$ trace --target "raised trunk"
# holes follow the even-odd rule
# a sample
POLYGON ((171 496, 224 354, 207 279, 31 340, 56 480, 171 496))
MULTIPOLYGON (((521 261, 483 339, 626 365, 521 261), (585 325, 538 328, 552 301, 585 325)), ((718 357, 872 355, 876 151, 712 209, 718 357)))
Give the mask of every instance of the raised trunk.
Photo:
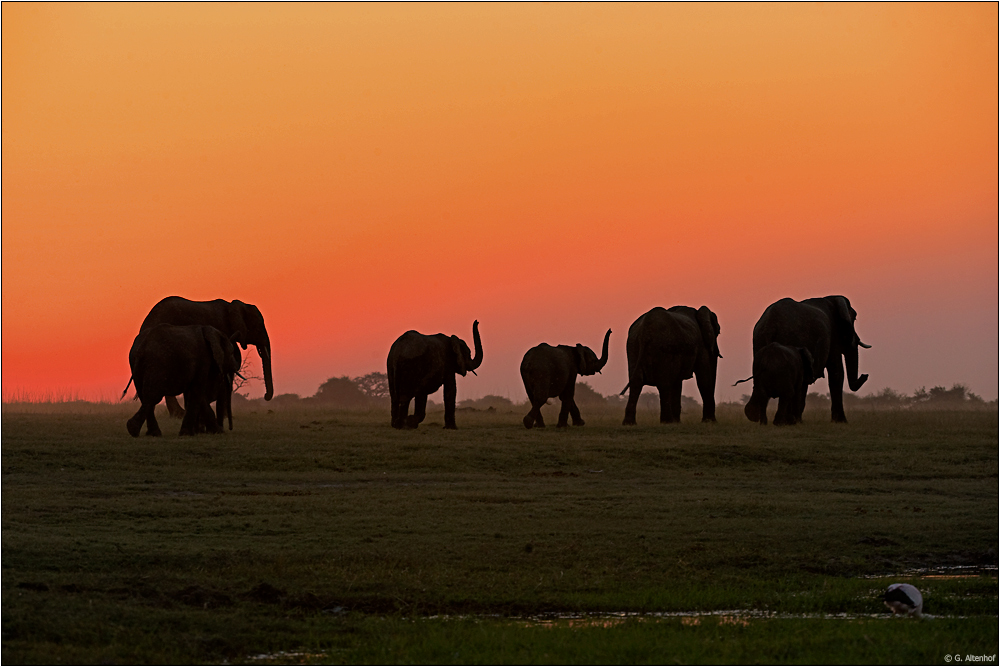
POLYGON ((272 399, 273 393, 272 370, 270 348, 269 342, 257 346, 258 353, 261 359, 265 383, 265 392, 264 399, 268 401, 272 399))
POLYGON ((606 333, 603 344, 602 354, 597 367, 597 371, 601 371, 606 364, 608 359, 608 351, 609 339, 612 332, 610 328, 606 333))
POLYGON ((849 387, 852 392, 858 391, 864 384, 868 378, 868 374, 858 375, 859 365, 857 342, 844 351, 844 355, 847 379, 849 387))
POLYGON ((473 323, 473 332, 475 355, 471 362, 471 368, 468 370, 475 370, 480 366, 483 360, 483 351, 478 326, 478 320, 473 323))

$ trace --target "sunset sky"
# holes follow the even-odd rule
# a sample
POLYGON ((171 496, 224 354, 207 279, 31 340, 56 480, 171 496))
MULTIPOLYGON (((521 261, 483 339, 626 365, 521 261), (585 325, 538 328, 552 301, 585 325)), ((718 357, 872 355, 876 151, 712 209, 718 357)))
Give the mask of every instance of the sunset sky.
POLYGON ((311 395, 327 377, 383 371, 389 346, 404 331, 457 333, 471 344, 471 322, 479 320, 486 359, 475 377, 459 378, 459 400, 493 393, 524 400, 518 367, 524 351, 541 342, 599 345, 612 328, 610 363, 590 383, 603 394, 616 393, 627 383, 625 341, 629 324, 653 306, 709 305, 721 323, 718 400, 736 400, 750 389, 728 386, 751 373, 751 331, 762 310, 778 299, 844 294, 857 310, 866 393, 964 383, 988 400, 998 395, 998 8, 996 3, 888 4, 4 4, 2 8, 2 381, 4 398, 18 394, 117 399, 129 378, 128 350, 147 311, 164 296, 240 299, 260 307, 271 335, 275 392, 311 395))

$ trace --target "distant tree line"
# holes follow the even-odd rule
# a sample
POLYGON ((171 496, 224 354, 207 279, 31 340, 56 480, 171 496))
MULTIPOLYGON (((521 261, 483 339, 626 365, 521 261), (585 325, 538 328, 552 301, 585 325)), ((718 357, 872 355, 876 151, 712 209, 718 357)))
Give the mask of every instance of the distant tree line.
MULTIPOLYGON (((388 377, 385 373, 375 372, 356 377, 343 376, 331 378, 321 384, 315 395, 303 398, 296 394, 283 394, 275 396, 270 403, 276 406, 311 406, 358 410, 389 409, 388 377)), ((938 385, 929 389, 921 387, 910 396, 886 387, 877 393, 863 396, 845 392, 844 401, 846 407, 871 410, 976 410, 997 409, 998 401, 986 401, 969 390, 966 385, 957 382, 949 389, 938 385)), ((597 392, 586 382, 578 382, 575 391, 575 401, 581 408, 624 407, 628 397, 615 394, 605 396, 597 392)), ((526 399, 517 404, 507 397, 488 395, 477 399, 465 399, 456 404, 459 410, 515 412, 526 406, 526 399)), ((806 410, 830 410, 830 395, 811 391, 807 396, 806 410)), ((655 388, 646 387, 639 398, 639 409, 659 411, 659 397, 655 388)), ((682 411, 700 410, 700 403, 692 397, 682 396, 682 411)), ((440 409, 441 403, 428 400, 428 410, 440 409)), ((234 403, 246 399, 241 394, 234 394, 234 403)), ((742 395, 741 408, 749 399, 749 395, 742 395)), ((551 404, 558 406, 558 399, 552 399, 551 404)))
MULTIPOLYGON (((937 385, 929 390, 922 386, 911 395, 898 392, 890 388, 884 388, 878 393, 861 396, 845 391, 843 398, 845 407, 872 410, 976 410, 997 409, 998 405, 996 400, 986 401, 974 393, 964 384, 956 383, 949 389, 937 385)), ((811 392, 807 394, 806 410, 830 410, 830 395, 811 392)), ((743 395, 742 400, 744 404, 749 400, 749 395, 743 395)))

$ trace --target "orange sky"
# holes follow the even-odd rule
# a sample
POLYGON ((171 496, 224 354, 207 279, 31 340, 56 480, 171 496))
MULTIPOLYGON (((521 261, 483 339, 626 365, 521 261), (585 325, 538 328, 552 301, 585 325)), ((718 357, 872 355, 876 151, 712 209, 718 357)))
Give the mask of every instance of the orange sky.
POLYGON ((608 394, 626 384, 625 337, 630 322, 654 305, 709 305, 722 323, 718 399, 735 399, 746 390, 727 386, 750 373, 752 324, 778 298, 846 294, 859 312, 858 332, 873 348, 861 354, 861 371, 872 375, 863 392, 965 382, 986 398, 998 397, 998 13, 997 4, 3 4, 2 372, 3 394, 77 391, 86 397, 117 396, 129 378, 127 351, 147 310, 163 296, 240 299, 260 306, 272 337, 276 393, 312 394, 325 378, 382 370, 390 343, 406 329, 471 336, 472 319, 480 319, 486 357, 480 371, 459 383, 459 398, 495 393, 524 398, 517 366, 525 350, 541 341, 599 346, 605 329, 613 328, 610 363, 591 385, 608 394))

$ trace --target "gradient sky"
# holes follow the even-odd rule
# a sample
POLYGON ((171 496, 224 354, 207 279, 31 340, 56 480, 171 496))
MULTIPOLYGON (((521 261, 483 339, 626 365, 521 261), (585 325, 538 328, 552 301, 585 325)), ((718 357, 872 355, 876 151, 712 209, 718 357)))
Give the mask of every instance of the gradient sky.
POLYGON ((4 396, 76 393, 87 398, 117 398, 129 377, 127 353, 145 313, 163 296, 240 299, 260 306, 271 334, 275 392, 311 395, 325 378, 384 370, 388 347, 403 330, 456 333, 471 342, 471 321, 479 319, 486 356, 478 377, 459 379, 459 399, 493 393, 524 399, 518 368, 522 353, 539 342, 600 345, 605 329, 613 329, 610 363, 590 384, 603 393, 617 392, 627 383, 625 339, 630 322, 653 306, 709 305, 721 323, 718 400, 736 399, 750 390, 728 386, 751 373, 751 329, 766 306, 778 299, 845 294, 858 312, 862 370, 871 376, 861 393, 963 382, 988 400, 998 393, 998 4, 15 4, 2 6, 2 380, 4 396))

